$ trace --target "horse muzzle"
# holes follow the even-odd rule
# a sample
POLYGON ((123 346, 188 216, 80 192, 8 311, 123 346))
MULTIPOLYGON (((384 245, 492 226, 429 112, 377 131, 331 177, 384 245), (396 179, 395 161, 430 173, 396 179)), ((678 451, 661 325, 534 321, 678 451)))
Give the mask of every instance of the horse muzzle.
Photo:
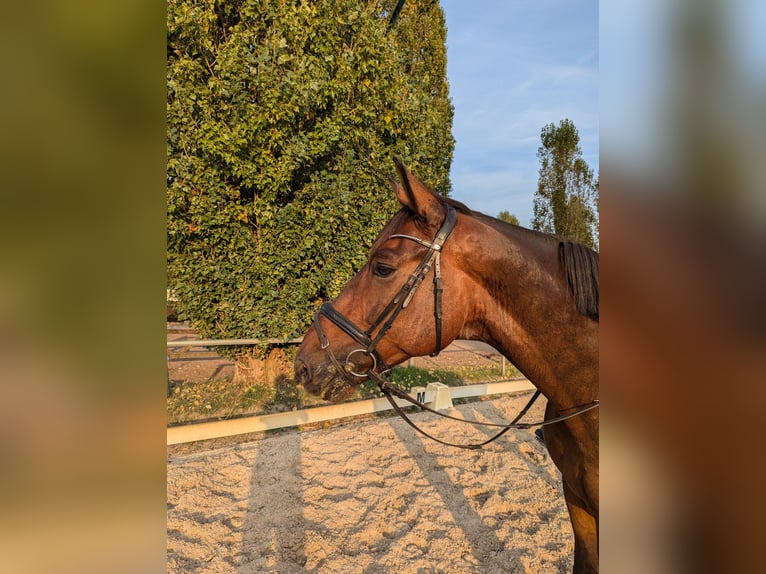
POLYGON ((299 355, 294 363, 295 379, 308 393, 321 397, 326 400, 335 402, 349 398, 357 386, 368 378, 365 374, 371 367, 366 365, 362 362, 356 364, 355 360, 363 358, 349 356, 343 371, 339 372, 337 367, 329 362, 313 363, 303 358, 299 355))

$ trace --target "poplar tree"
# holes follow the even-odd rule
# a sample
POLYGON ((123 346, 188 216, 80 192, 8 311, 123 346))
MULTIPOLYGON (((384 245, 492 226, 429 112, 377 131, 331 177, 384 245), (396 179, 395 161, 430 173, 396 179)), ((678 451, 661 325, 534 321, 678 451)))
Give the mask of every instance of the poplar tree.
POLYGON ((563 238, 575 241, 596 249, 598 245, 598 187, 592 170, 583 159, 578 130, 570 119, 564 119, 557 126, 552 123, 545 126, 541 132, 541 145, 538 149, 537 156, 540 161, 538 185, 534 200, 534 215, 532 223, 533 229, 555 234, 563 238))

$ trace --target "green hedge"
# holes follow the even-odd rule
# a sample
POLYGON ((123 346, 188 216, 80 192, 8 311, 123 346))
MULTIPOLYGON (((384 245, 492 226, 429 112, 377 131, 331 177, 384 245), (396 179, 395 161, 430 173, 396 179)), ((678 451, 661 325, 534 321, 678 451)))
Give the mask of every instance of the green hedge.
POLYGON ((230 2, 168 0, 167 130, 168 286, 175 294, 180 319, 189 321, 205 337, 290 338, 304 333, 320 300, 334 297, 365 260, 367 248, 397 207, 386 178, 393 172, 392 157, 397 154, 441 193, 450 193, 449 171, 454 143, 451 133, 452 111, 446 79, 444 16, 437 1, 407 1, 396 25, 387 33, 387 21, 396 2, 364 2, 348 0, 287 1, 249 0, 230 2))

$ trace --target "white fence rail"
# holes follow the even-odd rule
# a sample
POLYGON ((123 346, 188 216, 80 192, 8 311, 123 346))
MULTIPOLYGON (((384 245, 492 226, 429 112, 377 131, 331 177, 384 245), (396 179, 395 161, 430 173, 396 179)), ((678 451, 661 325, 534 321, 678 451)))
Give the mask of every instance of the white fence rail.
MULTIPOLYGON (((171 445, 278 429, 381 412, 393 409, 385 397, 335 405, 316 407, 302 410, 201 423, 195 423, 167 428, 167 444, 171 445)), ((526 379, 510 381, 475 384, 456 387, 431 387, 424 389, 413 389, 412 396, 417 397, 418 393, 422 393, 419 399, 426 404, 433 405, 438 394, 442 394, 438 402, 445 404, 444 389, 448 389, 449 396, 448 405, 451 406, 451 399, 467 398, 498 394, 515 393, 532 391, 536 388, 526 379)), ((400 399, 396 399, 398 404, 405 406, 410 404, 400 399)), ((435 405, 438 409, 442 405, 435 405)))

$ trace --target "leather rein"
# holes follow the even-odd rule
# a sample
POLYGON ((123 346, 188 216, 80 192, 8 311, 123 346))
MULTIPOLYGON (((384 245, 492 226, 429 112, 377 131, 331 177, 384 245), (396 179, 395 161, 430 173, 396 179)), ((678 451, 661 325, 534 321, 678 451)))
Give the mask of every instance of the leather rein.
POLYGON ((393 234, 389 238, 405 238, 426 247, 428 251, 400 290, 367 330, 363 330, 335 309, 330 302, 323 303, 314 317, 314 326, 322 348, 335 368, 336 374, 344 379, 347 384, 354 386, 359 383, 358 378, 368 378, 374 380, 397 414, 419 433, 441 444, 464 449, 477 449, 495 440, 511 429, 526 429, 550 425, 581 414, 599 406, 599 401, 595 400, 565 415, 543 421, 532 423, 518 423, 541 394, 538 389, 527 404, 510 423, 503 424, 466 420, 439 412, 419 402, 404 391, 394 386, 384 378, 384 374, 391 371, 376 349, 379 342, 389 330, 398 316, 409 304, 416 291, 432 268, 434 268, 434 288, 435 349, 431 356, 437 356, 442 349, 442 294, 443 290, 440 260, 442 248, 455 226, 458 215, 453 207, 445 204, 447 210, 445 220, 431 243, 411 235, 393 234), (432 436, 416 425, 406 414, 395 400, 395 396, 421 409, 445 418, 479 426, 498 427, 503 429, 483 442, 462 444, 448 442, 432 436), (320 316, 324 316, 363 347, 350 351, 343 366, 330 348, 330 343, 321 325, 320 316), (356 372, 351 358, 359 353, 372 359, 372 365, 365 373, 356 372))

